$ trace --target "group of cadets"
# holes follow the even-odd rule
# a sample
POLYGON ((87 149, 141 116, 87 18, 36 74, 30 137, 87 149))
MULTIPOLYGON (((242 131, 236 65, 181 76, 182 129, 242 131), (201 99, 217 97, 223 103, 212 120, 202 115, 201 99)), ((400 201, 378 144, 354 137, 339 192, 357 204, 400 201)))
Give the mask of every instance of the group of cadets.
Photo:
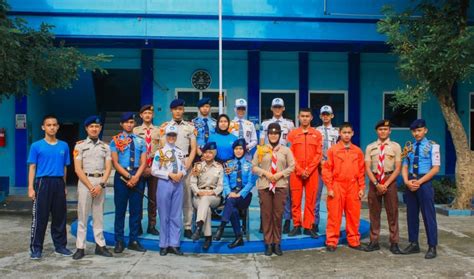
MULTIPOLYGON (((369 252, 379 250, 380 222, 383 201, 386 210, 390 235, 390 251, 395 254, 420 253, 418 241, 420 209, 423 217, 429 245, 425 258, 436 258, 437 228, 433 191, 430 180, 438 173, 440 165, 440 146, 426 138, 427 129, 424 119, 416 119, 410 126, 414 140, 403 147, 390 139, 391 127, 390 120, 380 120, 375 127, 377 140, 368 145, 364 152, 350 141, 355 132, 350 123, 345 122, 338 128, 332 127, 333 111, 329 105, 322 105, 319 116, 323 124, 316 128, 311 127, 313 117, 311 109, 301 108, 298 114, 300 127, 296 128, 291 120, 283 118, 284 100, 275 97, 271 105, 273 117, 262 122, 259 140, 254 123, 245 119, 248 101, 241 99, 235 100, 235 117, 232 121, 227 115, 220 115, 217 120, 211 117, 211 102, 208 97, 198 101, 199 116, 189 122, 184 120, 184 100, 174 99, 170 105, 172 119, 159 126, 153 126, 153 105, 145 105, 140 110, 141 126, 135 126, 135 115, 129 112, 122 115, 120 122, 122 130, 108 145, 98 138, 103 125, 100 117, 92 116, 84 121, 87 139, 77 142, 73 152, 75 171, 78 176, 78 226, 75 259, 81 259, 85 255, 87 220, 92 213, 95 254, 110 257, 114 255, 106 248, 103 232, 103 217, 105 189, 113 165, 115 169, 114 188, 115 220, 114 224, 115 242, 114 253, 122 253, 125 248, 141 252, 146 251, 137 239, 142 232, 143 198, 148 198, 148 234, 159 235, 160 255, 174 254, 181 255, 180 244, 181 235, 196 241, 204 235, 203 250, 209 249, 213 240, 220 241, 227 223, 231 223, 236 238, 228 245, 229 249, 244 245, 241 216, 248 208, 252 199, 252 189, 256 187, 260 201, 261 225, 265 246, 265 255, 283 255, 280 244, 282 233, 291 237, 303 234, 318 239, 322 188, 326 186, 328 217, 326 231, 326 247, 329 252, 335 252, 339 240, 342 217, 345 216, 347 241, 350 248, 369 252), (406 185, 407 219, 410 245, 404 250, 399 249, 398 204, 396 179, 401 172, 406 185), (361 202, 365 192, 367 177, 369 181, 368 199, 370 220, 370 241, 365 247, 361 246, 359 229, 361 202), (212 238, 211 224, 214 208, 223 207, 220 219, 221 223, 212 238), (127 205, 129 209, 129 242, 125 245, 124 230, 127 205), (160 232, 156 229, 157 215, 158 211, 160 232)), ((51 231, 56 253, 67 256, 73 253, 66 248, 66 167, 70 164, 68 144, 55 138, 59 125, 56 116, 48 115, 43 120, 42 127, 46 137, 30 146, 28 196, 34 201, 30 251, 32 259, 40 259, 49 215, 52 215, 51 231)))

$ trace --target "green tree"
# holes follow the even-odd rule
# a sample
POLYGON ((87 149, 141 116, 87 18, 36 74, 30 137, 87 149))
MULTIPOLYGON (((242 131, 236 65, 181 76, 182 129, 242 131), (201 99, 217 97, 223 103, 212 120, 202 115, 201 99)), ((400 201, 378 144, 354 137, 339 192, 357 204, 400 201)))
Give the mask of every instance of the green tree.
POLYGON ((89 56, 82 53, 74 47, 66 47, 63 42, 55 43, 55 37, 51 30, 54 27, 43 22, 38 30, 28 27, 27 22, 20 18, 13 18, 7 17, 7 12, 9 7, 5 0, 0 0, 0 102, 5 99, 14 96, 20 97, 27 94, 28 83, 31 82, 38 87, 41 93, 51 90, 62 88, 66 89, 71 87, 72 81, 78 79, 80 70, 88 71, 86 70, 106 72, 99 65, 99 63, 109 61, 111 56, 100 54, 96 56, 89 56))
POLYGON ((411 106, 432 96, 436 98, 440 106, 442 113, 452 136, 457 158, 455 175, 457 191, 453 207, 460 209, 470 208, 474 190, 474 152, 470 150, 466 132, 456 111, 452 91, 454 84, 468 80, 474 72, 474 29, 466 23, 469 0, 455 0, 433 1, 418 1, 413 8, 401 13, 396 13, 392 7, 385 7, 383 11, 385 17, 378 24, 378 31, 387 36, 387 42, 391 47, 393 52, 399 56, 398 66, 402 79, 406 82, 407 86, 397 92, 395 104, 402 106, 411 106))

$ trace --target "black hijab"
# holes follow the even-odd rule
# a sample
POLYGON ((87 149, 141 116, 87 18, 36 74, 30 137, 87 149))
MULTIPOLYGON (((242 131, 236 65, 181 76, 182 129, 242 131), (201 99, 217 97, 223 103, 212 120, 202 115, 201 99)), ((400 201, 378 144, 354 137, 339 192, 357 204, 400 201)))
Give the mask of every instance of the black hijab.
POLYGON ((218 134, 224 135, 228 135, 229 133, 228 129, 230 125, 230 119, 226 114, 222 114, 218 116, 216 125, 215 132, 218 134), (225 130, 221 130, 219 127, 219 123, 221 118, 223 118, 223 117, 227 119, 228 123, 228 128, 225 130))

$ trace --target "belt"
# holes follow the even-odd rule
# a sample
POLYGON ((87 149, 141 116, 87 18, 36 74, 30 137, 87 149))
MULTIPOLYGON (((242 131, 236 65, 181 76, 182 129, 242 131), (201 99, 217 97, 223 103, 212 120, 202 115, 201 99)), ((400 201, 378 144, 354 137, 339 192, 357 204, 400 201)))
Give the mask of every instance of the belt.
POLYGON ((97 178, 102 177, 103 177, 104 174, 102 173, 85 173, 86 176, 91 177, 97 178))
POLYGON ((127 167, 126 170, 129 171, 138 170, 138 168, 127 167))
MULTIPOLYGON (((394 171, 391 171, 383 173, 387 176, 392 174, 393 172, 394 171)), ((374 175, 378 175, 378 173, 374 172, 373 173, 374 175)))
POLYGON ((418 175, 413 173, 409 173, 409 176, 416 178, 418 177, 422 177, 426 174, 418 174, 418 175))
POLYGON ((203 187, 205 188, 200 188, 200 190, 215 190, 211 187, 203 187))
POLYGON ((236 187, 234 188, 233 188, 231 192, 238 193, 243 189, 240 187, 236 187))

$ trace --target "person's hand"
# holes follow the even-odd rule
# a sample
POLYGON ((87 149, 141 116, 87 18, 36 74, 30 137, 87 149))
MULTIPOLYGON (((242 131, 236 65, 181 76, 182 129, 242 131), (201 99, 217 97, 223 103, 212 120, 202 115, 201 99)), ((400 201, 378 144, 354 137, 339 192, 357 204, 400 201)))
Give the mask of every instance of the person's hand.
POLYGON ((386 190, 386 188, 385 184, 381 183, 377 184, 376 188, 378 193, 381 195, 385 194, 386 190))
POLYGON ((34 201, 36 197, 34 196, 36 195, 35 191, 33 187, 28 187, 28 197, 32 200, 34 201))
POLYGON ((364 197, 365 193, 363 189, 361 189, 360 191, 359 189, 358 195, 359 199, 362 199, 364 197))
POLYGON ((93 198, 94 196, 94 198, 100 195, 102 191, 102 187, 99 185, 95 185, 91 190, 91 194, 93 198))
POLYGON ((181 179, 182 179, 184 175, 183 172, 178 172, 176 176, 177 180, 177 182, 181 181, 181 179))
POLYGON ((414 192, 414 191, 418 190, 419 186, 420 185, 415 184, 416 180, 409 180, 407 184, 407 188, 408 187, 410 191, 414 192))
POLYGON ((139 179, 140 178, 135 175, 133 175, 129 180, 127 184, 127 186, 131 187, 131 188, 135 187, 139 180, 139 179))
POLYGON ((145 177, 150 177, 151 175, 151 169, 150 167, 146 167, 144 170, 142 175, 145 177))
POLYGON ((334 198, 335 194, 334 196, 334 191, 333 190, 329 190, 327 193, 327 196, 331 198, 334 198))
POLYGON ((232 192, 227 196, 230 198, 239 198, 240 196, 240 194, 238 193, 232 192))
POLYGON ((272 180, 273 176, 270 172, 265 172, 264 175, 268 180, 272 180))
POLYGON ((169 173, 168 176, 172 181, 176 181, 177 175, 176 173, 169 173))
POLYGON ((302 175, 302 179, 305 180, 309 178, 309 174, 307 170, 305 170, 302 175))
POLYGON ((202 156, 203 152, 202 154, 201 148, 198 147, 197 150, 197 154, 198 156, 202 156))
POLYGON ((284 175, 280 172, 277 173, 273 175, 273 181, 271 182, 276 182, 282 178, 283 176, 284 175))

